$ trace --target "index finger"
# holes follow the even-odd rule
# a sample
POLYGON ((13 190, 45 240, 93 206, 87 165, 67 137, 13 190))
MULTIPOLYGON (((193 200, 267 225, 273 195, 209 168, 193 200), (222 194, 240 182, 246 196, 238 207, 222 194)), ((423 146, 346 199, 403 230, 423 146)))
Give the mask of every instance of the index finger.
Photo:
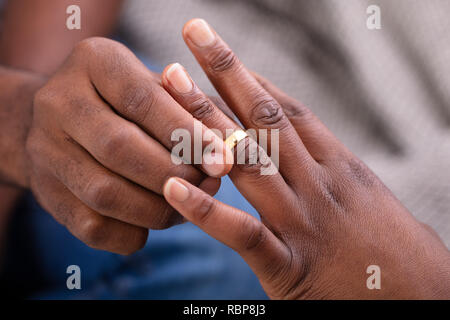
MULTIPOLYGON (((300 174, 304 179, 316 163, 308 152, 298 135, 279 104, 257 81, 239 60, 229 47, 212 29, 203 19, 193 19, 186 24, 183 30, 183 35, 186 43, 213 84, 223 99, 234 112, 246 128, 257 129, 267 129, 269 137, 271 131, 275 129, 279 130, 279 143, 280 161, 280 171, 286 178, 294 184, 297 179, 291 179, 300 174)), ((270 147, 270 138, 267 145, 270 147)))
POLYGON ((289 257, 289 251, 283 242, 279 239, 259 220, 247 213, 225 204, 213 198, 198 188, 184 180, 179 178, 170 178, 164 186, 164 195, 167 201, 188 220, 196 225, 213 237, 238 252, 246 261, 257 275, 263 279, 267 278, 268 272, 280 268, 289 257))
POLYGON ((117 113, 122 117, 137 125, 144 131, 164 146, 170 152, 177 143, 175 133, 182 129, 187 130, 190 136, 190 149, 195 152, 187 152, 181 156, 185 163, 200 165, 201 169, 211 176, 219 177, 228 173, 232 166, 226 158, 231 158, 230 152, 226 147, 222 140, 206 127, 197 121, 176 102, 162 87, 160 79, 147 69, 129 49, 119 43, 106 39, 88 39, 81 43, 79 49, 94 55, 95 59, 88 59, 88 66, 87 71, 91 85, 99 96, 117 113), (208 163, 201 157, 207 153, 207 147, 211 145, 214 150, 216 162, 208 163))

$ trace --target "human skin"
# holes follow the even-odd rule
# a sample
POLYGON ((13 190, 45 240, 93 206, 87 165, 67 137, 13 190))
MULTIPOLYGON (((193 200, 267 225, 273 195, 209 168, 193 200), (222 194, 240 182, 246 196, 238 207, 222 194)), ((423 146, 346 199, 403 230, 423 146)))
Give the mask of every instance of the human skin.
MULTIPOLYGON (((418 222, 371 171, 354 155, 304 106, 259 76, 248 71, 221 38, 203 20, 195 19, 185 25, 183 35, 187 45, 223 99, 238 117, 245 128, 279 130, 279 172, 274 175, 260 175, 261 164, 236 164, 229 174, 237 188, 259 212, 261 221, 246 213, 217 201, 183 179, 170 178, 164 188, 164 194, 168 202, 187 219, 215 238, 238 252, 255 272, 268 296, 274 299, 450 299, 450 253, 438 236, 418 222), (381 270, 381 290, 369 290, 366 286, 368 265, 378 265, 381 270)), ((174 73, 172 64, 163 73, 163 85, 185 109, 200 115, 204 125, 222 130, 238 127, 233 121, 223 115, 189 78, 181 72, 174 73), (201 113, 191 101, 203 101, 201 113), (190 86, 178 86, 181 82, 192 82, 191 90, 184 90, 190 86)), ((250 146, 253 142, 248 138, 240 142, 250 146)))
POLYGON ((24 189, 17 186, 26 182, 22 175, 27 166, 25 159, 25 143, 32 116, 32 104, 33 94, 43 83, 43 79, 29 73, 0 67, 0 113, 0 220, 0 251, 2 250, 6 235, 5 231, 10 220, 10 212, 14 209, 16 201, 24 189))
POLYGON ((2 12, 0 42, 0 81, 2 90, 0 96, 0 246, 2 246, 10 216, 14 209, 16 203, 25 189, 29 187, 28 180, 27 157, 25 153, 25 142, 32 119, 32 104, 35 91, 45 83, 45 77, 57 69, 77 42, 87 37, 108 35, 115 27, 122 0, 78 0, 76 4, 80 5, 85 10, 82 14, 83 23, 85 18, 88 23, 84 23, 81 30, 68 31, 65 26, 65 9, 74 2, 67 0, 54 1, 50 0, 33 1, 21 0, 11 0, 6 2, 2 12))
MULTIPOLYGON (((0 77, 7 85, 2 92, 1 118, 5 132, 1 137, 0 180, 2 184, 31 190, 42 206, 77 237, 92 247, 122 254, 130 254, 145 245, 149 228, 160 229, 182 222, 182 218, 167 203, 162 195, 162 186, 170 175, 182 176, 213 195, 219 189, 220 181, 210 179, 202 185, 205 175, 202 170, 219 177, 229 170, 228 165, 212 166, 173 165, 169 151, 173 143, 170 137, 173 127, 193 125, 193 117, 174 101, 161 85, 159 75, 152 73, 124 46, 114 41, 103 38, 90 38, 75 45, 74 42, 86 36, 111 30, 117 11, 101 1, 84 3, 81 9, 92 13, 102 9, 102 3, 110 14, 102 13, 103 23, 101 27, 95 24, 80 34, 65 30, 65 25, 44 18, 56 16, 54 11, 65 9, 66 2, 43 1, 22 28, 14 29, 14 21, 33 8, 33 1, 22 1, 22 7, 13 2, 8 3, 6 21, 2 41, 4 63, 36 72, 17 71, 10 68, 3 68, 0 77), (53 40, 57 43, 47 46, 56 50, 48 58, 39 43, 43 31, 53 29, 58 29, 53 40), (36 57, 30 57, 22 51, 31 51, 36 46, 36 57)), ((218 149, 226 154, 222 141, 217 138, 218 149)), ((4 216, 4 228, 7 222, 6 212, 4 216)))
MULTIPOLYGON (((205 137, 210 130, 204 126, 174 100, 161 85, 159 75, 150 72, 125 46, 106 38, 90 38, 79 43, 64 64, 34 96, 32 125, 27 138, 26 148, 30 166, 30 186, 41 205, 78 238, 92 247, 122 254, 129 254, 141 248, 146 242, 148 229, 165 229, 181 221, 181 216, 170 207, 162 196, 162 188, 166 180, 173 175, 183 177, 213 194, 218 190, 220 180, 209 180, 202 184, 206 176, 201 170, 218 177, 227 173, 232 166, 227 164, 209 165, 203 163, 198 166, 183 163, 178 165, 172 162, 170 150, 175 143, 170 136, 176 128, 186 128, 194 137, 194 127, 199 125, 205 137)), ((216 153, 226 155, 227 150, 222 140, 215 137, 216 153)), ((202 148, 206 147, 210 141, 204 138, 202 148)))

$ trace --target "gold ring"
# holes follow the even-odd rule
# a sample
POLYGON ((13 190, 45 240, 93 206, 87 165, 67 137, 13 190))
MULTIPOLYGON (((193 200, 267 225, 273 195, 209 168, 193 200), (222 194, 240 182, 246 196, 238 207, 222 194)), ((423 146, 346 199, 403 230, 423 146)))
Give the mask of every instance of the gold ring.
POLYGON ((238 143, 247 137, 248 137, 248 135, 245 131, 241 130, 236 130, 225 140, 225 144, 229 147, 228 148, 232 150, 238 143))

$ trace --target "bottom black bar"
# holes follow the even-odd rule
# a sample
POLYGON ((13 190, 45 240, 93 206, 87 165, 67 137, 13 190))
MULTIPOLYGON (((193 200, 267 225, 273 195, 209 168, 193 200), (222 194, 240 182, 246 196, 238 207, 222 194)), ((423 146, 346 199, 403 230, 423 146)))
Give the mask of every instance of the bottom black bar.
POLYGON ((7 303, 3 300, 2 307, 13 307, 13 315, 18 315, 24 311, 32 314, 59 315, 58 319, 64 320, 66 316, 72 318, 76 316, 82 317, 98 315, 103 317, 107 315, 130 317, 136 313, 143 316, 147 319, 303 319, 331 314, 333 318, 337 315, 356 316, 360 319, 378 317, 383 318, 397 314, 403 317, 410 314, 425 313, 429 319, 433 312, 438 312, 442 315, 447 314, 450 306, 450 301, 244 301, 198 301, 157 301, 153 300, 147 301, 30 301, 18 301, 7 303), (65 310, 61 313, 55 311, 57 310, 65 310))

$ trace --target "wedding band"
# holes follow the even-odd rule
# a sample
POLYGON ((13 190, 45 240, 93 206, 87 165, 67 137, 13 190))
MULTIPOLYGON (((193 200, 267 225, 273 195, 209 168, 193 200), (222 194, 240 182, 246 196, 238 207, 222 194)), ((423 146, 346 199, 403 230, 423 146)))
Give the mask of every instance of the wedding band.
POLYGON ((237 130, 234 132, 225 140, 225 144, 229 147, 228 148, 232 150, 238 143, 247 137, 248 137, 248 135, 245 131, 241 130, 237 130))

